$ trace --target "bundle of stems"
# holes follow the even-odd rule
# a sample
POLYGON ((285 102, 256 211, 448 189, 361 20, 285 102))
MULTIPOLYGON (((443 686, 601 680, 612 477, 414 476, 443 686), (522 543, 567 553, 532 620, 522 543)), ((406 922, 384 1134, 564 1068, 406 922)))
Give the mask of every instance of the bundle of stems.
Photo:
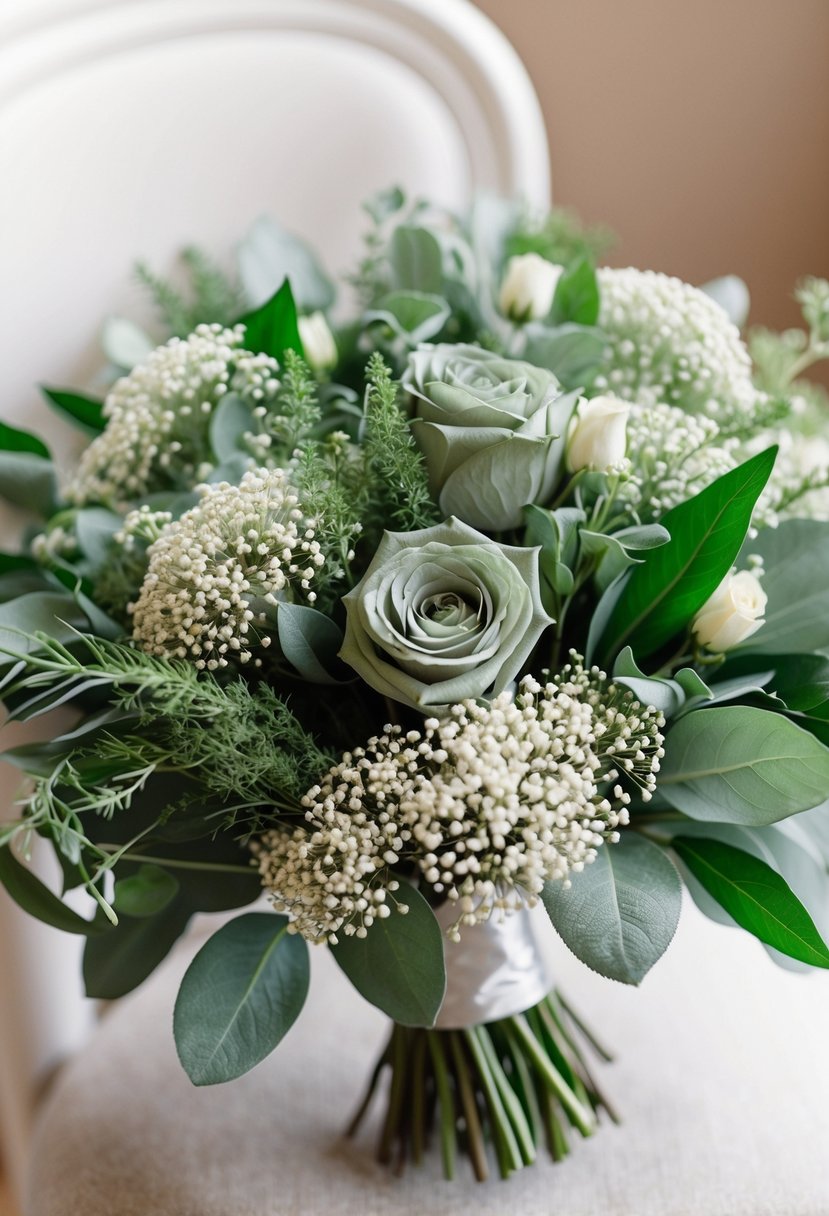
POLYGON ((493 1156, 501 1179, 534 1162, 544 1145, 554 1161, 560 1161, 570 1152, 569 1133, 572 1128, 585 1138, 597 1129, 599 1111, 603 1109, 615 1123, 618 1118, 599 1088, 584 1058, 583 1042, 605 1061, 612 1059, 558 991, 554 991, 530 1010, 490 1023, 454 1030, 412 1028, 395 1023, 361 1104, 347 1130, 350 1137, 357 1132, 386 1074, 390 1074, 387 1103, 377 1146, 377 1160, 401 1173, 408 1162, 420 1165, 438 1129, 445 1178, 453 1179, 459 1154, 468 1156, 476 1180, 488 1179, 493 1156))

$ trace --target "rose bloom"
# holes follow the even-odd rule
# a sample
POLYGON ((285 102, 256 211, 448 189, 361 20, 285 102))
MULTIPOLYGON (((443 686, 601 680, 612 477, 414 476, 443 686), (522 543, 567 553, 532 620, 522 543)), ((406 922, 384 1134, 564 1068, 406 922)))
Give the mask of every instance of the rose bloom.
POLYGON ((630 408, 629 403, 610 395, 602 395, 587 401, 580 402, 568 444, 567 464, 572 473, 587 469, 604 472, 619 466, 625 458, 627 439, 626 431, 630 408))
POLYGON ((756 577, 749 570, 736 573, 733 569, 720 584, 695 617, 692 628, 698 643, 715 653, 722 653, 733 648, 752 635, 764 624, 763 615, 767 602, 767 597, 756 577))
POLYGON ((552 306, 556 288, 564 267, 552 263, 533 252, 511 257, 507 263, 499 294, 499 306, 502 313, 517 322, 544 319, 548 314, 552 306))
POLYGON ((550 501, 560 476, 567 430, 578 395, 563 392, 553 373, 520 360, 511 360, 470 344, 423 346, 411 354, 402 385, 414 398, 412 432, 425 460, 432 493, 446 516, 456 516, 474 527, 496 532, 521 525, 523 506, 533 503, 543 506, 550 501))
POLYGON ((499 694, 517 675, 546 627, 552 623, 541 605, 537 549, 501 545, 453 518, 439 526, 407 533, 386 533, 362 581, 344 597, 348 617, 341 656, 371 687, 395 701, 428 711, 444 708, 460 700, 499 694))

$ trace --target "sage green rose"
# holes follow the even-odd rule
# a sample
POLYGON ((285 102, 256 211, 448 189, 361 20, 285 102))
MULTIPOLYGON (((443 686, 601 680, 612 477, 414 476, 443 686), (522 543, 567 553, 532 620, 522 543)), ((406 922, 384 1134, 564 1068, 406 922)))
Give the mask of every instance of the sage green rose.
POLYGON ((441 344, 421 347, 410 355, 402 386, 414 397, 412 431, 425 458, 432 493, 443 511, 475 527, 497 532, 522 524, 522 508, 529 503, 544 506, 551 501, 561 473, 568 426, 579 397, 577 393, 564 394, 553 373, 522 361, 507 359, 472 345, 441 344))
POLYGON ((537 549, 501 545, 458 520, 452 519, 436 527, 405 533, 386 532, 362 581, 343 598, 348 614, 341 656, 372 688, 396 701, 427 712, 442 709, 463 699, 497 695, 515 678, 550 620, 541 604, 537 549))

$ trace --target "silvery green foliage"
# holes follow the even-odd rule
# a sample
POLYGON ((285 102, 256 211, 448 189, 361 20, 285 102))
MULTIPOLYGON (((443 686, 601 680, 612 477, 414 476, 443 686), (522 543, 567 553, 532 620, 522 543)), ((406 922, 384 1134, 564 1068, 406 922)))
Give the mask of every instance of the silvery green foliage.
POLYGON ((516 677, 550 620, 541 604, 537 550, 499 544, 457 520, 452 518, 445 524, 409 533, 386 533, 362 581, 343 598, 348 614, 342 657, 370 686, 392 700, 424 711, 439 710, 461 699, 498 694, 516 677))
POLYGON ((413 433, 425 457, 432 491, 445 515, 455 515, 475 527, 498 532, 521 524, 523 507, 529 503, 546 504, 552 496, 560 475, 568 427, 577 399, 576 394, 563 394, 553 373, 521 361, 507 359, 474 346, 441 344, 412 352, 402 386, 414 397, 413 433))

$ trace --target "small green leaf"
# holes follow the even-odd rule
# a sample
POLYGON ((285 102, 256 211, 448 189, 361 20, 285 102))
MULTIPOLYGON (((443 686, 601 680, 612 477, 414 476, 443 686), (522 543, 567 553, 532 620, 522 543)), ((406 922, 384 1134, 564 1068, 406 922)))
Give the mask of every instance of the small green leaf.
POLYGON ((753 508, 771 473, 778 448, 772 447, 725 474, 697 495, 667 512, 661 522, 672 537, 669 542, 649 552, 643 564, 631 570, 603 631, 599 653, 609 661, 628 643, 640 659, 654 653, 690 624, 697 613, 731 568, 747 533, 753 508))
POLYGON ((296 308, 290 284, 287 278, 273 296, 257 309, 239 318, 239 323, 245 326, 244 348, 254 353, 263 353, 278 360, 282 360, 285 350, 291 349, 304 358, 304 352, 299 334, 296 308))
POLYGON ((288 918, 272 913, 249 913, 230 922, 213 935, 197 954, 184 976, 175 1006, 174 1033, 179 1059, 192 1082, 197 1086, 221 1083, 237 1078, 256 1066, 277 1046, 301 1012, 309 986, 308 948, 302 936, 288 933, 288 918))
POLYGON ((256 428, 252 409, 241 397, 234 393, 230 392, 223 395, 211 418, 209 430, 210 443, 215 458, 220 463, 234 460, 241 451, 245 455, 242 443, 245 434, 255 432, 256 428))
POLYGON ((72 391, 41 386, 41 392, 51 405, 87 432, 93 435, 100 433, 105 428, 106 420, 103 414, 103 401, 86 396, 72 391))
POLYGON ((545 368, 553 372, 565 389, 583 388, 591 384, 596 373, 601 365, 606 343, 605 335, 597 329, 574 324, 565 324, 552 328, 530 324, 526 328, 527 344, 522 357, 536 366, 545 368))
POLYGON ((237 254, 240 278, 250 304, 258 306, 269 298, 286 279, 290 280, 298 305, 305 311, 327 311, 333 303, 336 295, 334 285, 322 268, 312 248, 300 238, 284 230, 270 216, 263 216, 256 221, 240 245, 237 254))
POLYGON ((75 516, 75 530, 78 543, 84 555, 96 570, 111 560, 112 554, 112 537, 122 527, 123 521, 119 515, 102 507, 89 507, 78 510, 75 516))
POLYGON ((76 913, 51 891, 25 866, 16 858, 9 844, 0 847, 0 882, 14 901, 29 914, 46 924, 63 931, 76 934, 90 935, 99 932, 99 923, 88 921, 76 913))
POLYGON ((554 324, 572 322, 582 326, 594 326, 598 320, 600 302, 598 284, 594 267, 588 259, 583 257, 565 270, 558 280, 553 300, 551 317, 554 324))
POLYGON ((50 453, 48 447, 36 436, 26 431, 15 428, 4 422, 0 421, 0 451, 7 452, 21 452, 30 453, 45 459, 50 460, 50 453))
POLYGON ((65 592, 30 592, 16 600, 0 604, 0 654, 9 652, 13 655, 28 653, 38 648, 39 643, 30 636, 37 632, 43 632, 59 642, 76 641, 78 632, 88 628, 87 618, 80 610, 73 597, 65 592))
POLYGON ((792 519, 781 522, 777 528, 763 528, 757 537, 746 542, 744 554, 757 554, 762 558, 764 572, 762 586, 768 598, 762 627, 742 644, 741 650, 767 654, 804 653, 829 649, 829 522, 805 519, 792 519))
POLYGON ((369 323, 378 321, 388 325, 397 336, 404 339, 409 347, 429 340, 440 332, 450 315, 450 307, 442 296, 413 291, 397 291, 384 296, 375 307, 365 314, 365 321, 369 323))
POLYGON ((404 1025, 429 1027, 434 1024, 445 994, 446 978, 442 933, 432 910, 423 897, 415 888, 401 884, 393 899, 408 909, 406 915, 394 907, 388 918, 375 920, 363 938, 340 935, 338 944, 331 947, 335 959, 361 995, 396 1021, 404 1025))
POLYGON ((26 554, 22 553, 11 554, 4 552, 0 552, 0 576, 19 571, 24 571, 28 572, 40 570, 39 564, 32 558, 26 554))
POLYGON ((132 322, 124 318, 114 316, 105 320, 102 338, 102 347, 107 358, 119 368, 129 371, 144 362, 153 351, 155 344, 147 335, 132 322))
POLYGON ((825 800, 829 786, 829 749, 786 717, 767 710, 745 706, 725 706, 695 711, 680 719, 668 732, 658 786, 671 804, 691 818, 755 826, 768 825, 793 814, 813 808, 825 800))
POLYGON ((676 853, 706 890, 739 925, 768 945, 788 956, 817 967, 829 968, 829 949, 821 938, 810 916, 783 878, 765 862, 728 844, 713 840, 678 836, 671 842, 676 853))
POLYGON ((571 888, 565 890, 560 882, 547 882, 542 893, 542 901, 555 928, 569 949, 584 963, 602 975, 629 984, 638 984, 666 950, 675 933, 681 908, 681 882, 674 866, 662 850, 635 832, 625 831, 617 844, 604 845, 598 850, 595 861, 573 876, 571 888))
POLYGON ((390 242, 389 261, 394 278, 395 287, 404 291, 414 291, 440 296, 442 285, 442 255, 439 243, 433 234, 427 229, 402 225, 395 229, 390 242))
POLYGON ((303 678, 313 683, 324 684, 334 684, 339 682, 334 672, 338 665, 337 656, 343 642, 343 634, 338 625, 328 616, 309 606, 280 602, 276 608, 277 631, 280 648, 285 658, 303 678))
MULTIPOLYGON (((652 706, 662 712, 666 718, 671 718, 684 708, 689 697, 700 695, 699 688, 692 684, 693 693, 686 684, 688 678, 697 676, 689 669, 683 669, 675 679, 647 676, 637 665, 630 647, 625 647, 618 656, 613 671, 613 681, 629 689, 641 704, 652 706)), ((711 698, 710 690, 699 681, 706 697, 711 698)))
POLYGON ((154 864, 142 864, 134 874, 116 880, 114 891, 114 906, 118 914, 137 918, 154 916, 169 904, 179 891, 179 883, 172 873, 154 864))
POLYGON ((48 519, 56 510, 58 501, 57 480, 52 462, 31 451, 0 450, 0 497, 20 508, 30 511, 44 519, 48 519))

